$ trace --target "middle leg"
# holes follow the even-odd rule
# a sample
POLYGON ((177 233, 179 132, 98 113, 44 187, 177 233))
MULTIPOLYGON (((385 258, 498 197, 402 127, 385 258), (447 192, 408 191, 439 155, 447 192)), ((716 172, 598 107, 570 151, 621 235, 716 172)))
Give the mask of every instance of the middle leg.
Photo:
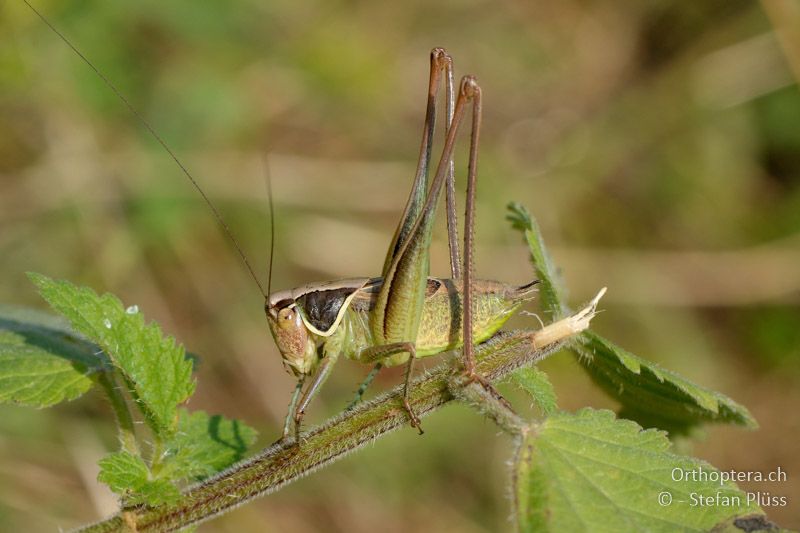
POLYGON ((383 359, 395 354, 406 352, 410 355, 407 363, 404 382, 403 397, 403 405, 409 416, 411 426, 418 429, 419 433, 423 434, 420 420, 412 408, 409 401, 409 386, 415 361, 417 357, 415 344, 411 342, 399 342, 370 347, 366 349, 362 352, 361 357, 366 360, 378 360, 383 359))

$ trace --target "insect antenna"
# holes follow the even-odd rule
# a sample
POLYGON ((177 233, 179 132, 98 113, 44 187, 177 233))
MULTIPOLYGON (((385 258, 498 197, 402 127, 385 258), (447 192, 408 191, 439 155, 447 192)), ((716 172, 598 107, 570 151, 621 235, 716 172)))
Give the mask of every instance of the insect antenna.
POLYGON ((185 176, 199 193, 212 212, 214 217, 220 225, 226 235, 237 251, 250 275, 265 298, 268 296, 237 240, 217 209, 186 167, 163 139, 143 116, 118 89, 81 51, 27 0, 22 0, 46 26, 58 36, 101 80, 123 103, 134 117, 152 136, 178 166, 185 176))
POLYGON ((271 294, 271 287, 273 267, 273 263, 275 240, 275 222, 274 207, 272 189, 272 183, 269 162, 266 152, 264 158, 264 177, 267 194, 269 214, 270 230, 270 242, 268 266, 267 295, 271 294))

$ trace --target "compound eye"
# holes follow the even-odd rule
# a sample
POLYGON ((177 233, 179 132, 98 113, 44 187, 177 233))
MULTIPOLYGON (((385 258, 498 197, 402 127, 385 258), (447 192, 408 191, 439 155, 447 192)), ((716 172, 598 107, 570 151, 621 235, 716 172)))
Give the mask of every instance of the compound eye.
POLYGON ((295 311, 292 309, 281 309, 278 314, 279 321, 280 320, 285 322, 289 321, 293 321, 295 311))

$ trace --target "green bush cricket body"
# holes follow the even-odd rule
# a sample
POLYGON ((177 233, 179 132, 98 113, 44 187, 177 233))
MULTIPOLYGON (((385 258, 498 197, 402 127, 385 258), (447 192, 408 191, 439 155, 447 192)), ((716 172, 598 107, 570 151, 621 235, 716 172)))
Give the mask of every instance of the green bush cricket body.
POLYGON ((391 243, 381 276, 315 284, 272 294, 264 290, 232 232, 191 174, 156 131, 103 74, 29 3, 23 0, 97 75, 109 87, 171 157, 207 204, 238 252, 264 297, 268 323, 287 367, 298 379, 284 426, 283 439, 287 438, 294 422, 295 443, 299 443, 300 425, 307 406, 320 389, 340 354, 363 363, 375 363, 376 367, 359 390, 359 397, 381 366, 407 364, 403 404, 413 426, 419 428, 420 422, 407 403, 408 385, 416 358, 464 347, 464 372, 467 378, 480 383, 496 396, 497 392, 474 371, 473 343, 488 340, 522 304, 533 296, 535 282, 519 287, 472 279, 472 261, 475 183, 477 174, 477 153, 481 111, 481 92, 474 76, 462 78, 457 97, 453 98, 452 60, 442 48, 431 52, 431 68, 425 123, 418 167, 407 205, 391 243), (452 160, 456 135, 469 103, 472 108, 472 126, 469 159, 463 269, 462 276, 457 242, 452 160), (442 188, 447 185, 447 208, 452 280, 429 278, 429 249, 437 204, 442 188), (432 184, 427 185, 436 115, 436 102, 442 76, 447 90, 446 107, 446 140, 432 184), (314 378, 303 393, 303 386, 310 375, 314 378))
POLYGON ((389 248, 381 277, 355 279, 311 285, 269 295, 265 308, 271 330, 287 367, 299 378, 282 433, 287 438, 293 421, 297 438, 305 409, 326 379, 340 354, 363 363, 372 363, 376 366, 359 389, 356 402, 380 367, 407 364, 403 402, 413 426, 420 429, 420 422, 407 403, 408 385, 415 359, 464 347, 464 370, 467 375, 489 387, 474 373, 473 344, 482 342, 493 336, 520 305, 533 296, 535 282, 516 288, 499 282, 472 279, 472 262, 475 184, 477 175, 477 148, 480 129, 481 93, 474 76, 464 76, 453 107, 452 59, 442 48, 432 50, 426 114, 419 162, 410 197, 389 248), (472 125, 468 179, 463 274, 460 266, 455 217, 453 155, 455 139, 468 104, 472 105, 472 125), (452 279, 429 278, 429 249, 437 203, 445 183, 447 187, 448 231, 452 279), (442 77, 446 88, 446 140, 432 183, 427 185, 436 116, 436 102, 442 77), (313 375, 312 383, 302 392, 304 381, 313 375))

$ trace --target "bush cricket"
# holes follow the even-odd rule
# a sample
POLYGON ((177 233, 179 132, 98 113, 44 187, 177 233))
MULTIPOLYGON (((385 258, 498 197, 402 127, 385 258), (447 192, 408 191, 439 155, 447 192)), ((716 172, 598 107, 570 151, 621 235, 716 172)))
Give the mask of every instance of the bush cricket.
POLYGON ((227 224, 189 171, 164 140, 105 75, 29 3, 23 0, 38 17, 82 60, 121 101, 170 156, 203 199, 234 246, 265 299, 264 308, 269 326, 288 371, 298 379, 283 427, 282 439, 287 441, 294 426, 294 442, 299 445, 301 423, 308 406, 324 384, 339 356, 375 366, 357 391, 357 402, 382 366, 406 365, 403 404, 412 426, 422 432, 420 421, 408 404, 408 389, 415 359, 461 348, 464 378, 482 385, 491 395, 505 402, 487 381, 475 373, 474 345, 490 339, 522 304, 534 297, 536 281, 518 287, 494 281, 473 279, 473 257, 478 148, 481 123, 481 90, 474 76, 464 76, 455 92, 452 59, 443 48, 432 49, 426 108, 420 154, 410 196, 390 244, 380 276, 309 284, 298 288, 271 293, 272 249, 270 253, 270 271, 266 292, 227 224), (461 259, 457 234, 453 155, 456 138, 468 108, 472 109, 464 231, 464 253, 461 259), (437 205, 445 187, 451 279, 429 278, 429 251, 437 205), (431 182, 429 174, 440 87, 445 86, 445 142, 431 182))
POLYGON ((356 402, 382 366, 406 365, 403 404, 409 415, 411 425, 421 431, 420 422, 408 404, 408 385, 416 359, 463 347, 463 371, 469 378, 489 387, 474 371, 473 344, 483 342, 495 334, 517 309, 534 295, 536 281, 518 287, 492 281, 473 279, 473 237, 478 148, 481 116, 481 90, 474 76, 462 77, 457 94, 453 99, 453 61, 443 48, 435 48, 431 53, 427 104, 418 166, 407 205, 390 244, 381 276, 376 278, 360 278, 315 284, 270 294, 265 307, 270 328, 288 369, 299 378, 282 433, 286 439, 294 422, 296 438, 304 412, 325 381, 340 355, 375 366, 357 392, 356 402), (463 265, 460 260, 455 211, 453 159, 455 140, 468 106, 473 110, 468 169, 463 265), (447 215, 452 279, 429 278, 429 249, 438 200, 445 184, 447 188, 447 215), (446 88, 445 143, 432 182, 428 183, 440 85, 446 88), (303 393, 304 381, 313 378, 303 393))

